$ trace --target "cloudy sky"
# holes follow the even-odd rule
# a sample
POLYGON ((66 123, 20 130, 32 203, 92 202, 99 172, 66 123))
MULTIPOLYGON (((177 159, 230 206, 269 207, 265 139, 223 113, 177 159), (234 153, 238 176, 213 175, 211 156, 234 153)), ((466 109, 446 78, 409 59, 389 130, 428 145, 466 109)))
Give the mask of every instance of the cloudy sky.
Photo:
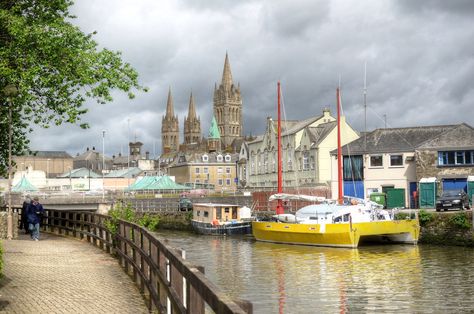
POLYGON ((78 17, 72 22, 88 33, 97 31, 96 40, 101 46, 122 52, 124 60, 136 68, 140 75, 140 83, 150 88, 149 93, 139 93, 133 101, 121 93, 115 93, 114 102, 101 106, 92 101, 86 104, 90 111, 82 118, 92 126, 84 131, 74 124, 34 131, 30 148, 41 150, 65 150, 73 155, 93 146, 102 151, 102 131, 105 130, 105 153, 109 156, 127 151, 128 139, 144 142, 144 149, 157 156, 161 151, 161 119, 165 112, 168 87, 172 89, 176 113, 179 117, 181 133, 192 90, 203 132, 206 136, 210 124, 214 84, 220 82, 226 50, 229 55, 234 83, 240 83, 243 97, 244 134, 263 134, 266 116, 275 116, 277 80, 282 82, 286 119, 301 119, 321 114, 323 107, 329 107, 335 113, 335 90, 341 78, 343 109, 349 123, 359 131, 365 130, 363 101, 364 67, 367 63, 367 130, 382 127, 399 127, 425 125, 467 123, 474 126, 474 1, 466 0, 387 1, 373 0, 354 1, 280 0, 209 0, 205 1, 183 0, 120 0, 83 1, 76 2, 71 11, 78 17))

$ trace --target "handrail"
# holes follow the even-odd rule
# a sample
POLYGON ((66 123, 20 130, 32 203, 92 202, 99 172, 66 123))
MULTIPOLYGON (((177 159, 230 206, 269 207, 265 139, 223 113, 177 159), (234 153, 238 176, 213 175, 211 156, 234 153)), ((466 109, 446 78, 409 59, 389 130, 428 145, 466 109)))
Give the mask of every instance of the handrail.
POLYGON ((56 210, 46 210, 42 227, 44 231, 71 236, 82 239, 117 257, 125 272, 130 275, 147 301, 147 305, 150 311, 156 310, 161 313, 204 313, 206 305, 216 313, 252 313, 252 304, 247 301, 239 300, 233 301, 204 276, 204 268, 192 264, 184 259, 177 250, 160 241, 150 232, 141 226, 119 219, 117 233, 113 235, 106 225, 112 223, 111 217, 94 213, 56 210))

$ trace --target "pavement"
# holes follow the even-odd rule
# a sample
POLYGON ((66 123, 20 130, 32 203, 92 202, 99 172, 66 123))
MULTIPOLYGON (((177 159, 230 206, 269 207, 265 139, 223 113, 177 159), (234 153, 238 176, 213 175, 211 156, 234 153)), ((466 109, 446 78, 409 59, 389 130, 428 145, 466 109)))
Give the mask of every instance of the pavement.
POLYGON ((2 240, 4 251, 4 278, 0 279, 0 313, 148 313, 144 300, 131 279, 122 269, 115 258, 100 249, 79 240, 41 232, 40 241, 32 241, 28 235, 21 234, 17 240, 2 240))

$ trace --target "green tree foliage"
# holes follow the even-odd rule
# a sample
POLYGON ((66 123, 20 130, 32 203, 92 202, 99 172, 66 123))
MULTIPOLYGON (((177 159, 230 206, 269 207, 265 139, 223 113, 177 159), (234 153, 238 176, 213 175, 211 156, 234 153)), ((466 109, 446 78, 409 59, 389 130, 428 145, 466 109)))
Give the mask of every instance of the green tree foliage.
MULTIPOLYGON (((98 48, 98 44, 92 39, 94 34, 84 34, 78 27, 71 24, 73 17, 68 10, 74 1, 68 0, 1 0, 0 5, 0 141, 0 173, 5 173, 7 156, 8 100, 3 90, 10 83, 17 87, 18 93, 12 100, 13 153, 17 155, 28 148, 27 134, 31 131, 32 124, 47 128, 51 125, 60 125, 64 123, 80 123, 81 117, 87 110, 83 106, 87 99, 94 99, 101 104, 112 101, 111 91, 117 89, 128 93, 129 99, 134 97, 133 90, 146 90, 138 82, 138 74, 129 64, 122 61, 120 53, 98 48)), ((87 123, 81 123, 81 128, 88 128, 87 123)))

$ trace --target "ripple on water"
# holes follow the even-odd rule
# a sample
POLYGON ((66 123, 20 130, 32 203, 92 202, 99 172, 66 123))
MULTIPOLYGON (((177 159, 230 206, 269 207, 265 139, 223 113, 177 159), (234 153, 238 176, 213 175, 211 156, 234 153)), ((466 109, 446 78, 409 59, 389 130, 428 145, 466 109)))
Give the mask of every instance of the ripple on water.
POLYGON ((213 282, 231 296, 249 300, 253 303, 255 313, 336 313, 356 312, 379 313, 414 313, 468 312, 474 307, 474 294, 469 293, 474 285, 474 277, 471 264, 474 259, 474 250, 469 248, 403 245, 371 246, 353 249, 324 248, 275 244, 251 241, 243 238, 200 236, 187 233, 169 232, 158 234, 169 239, 172 246, 185 249, 187 258, 195 264, 204 266, 206 275, 213 282))

